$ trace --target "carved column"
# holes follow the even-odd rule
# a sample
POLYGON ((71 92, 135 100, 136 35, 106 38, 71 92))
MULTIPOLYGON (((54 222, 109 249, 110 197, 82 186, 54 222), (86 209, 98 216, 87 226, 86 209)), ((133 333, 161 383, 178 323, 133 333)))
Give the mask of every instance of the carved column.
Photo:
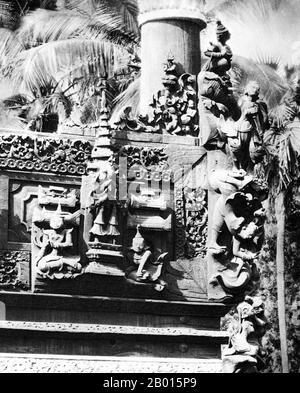
POLYGON ((200 7, 201 3, 196 0, 183 1, 181 0, 163 0, 157 1, 139 0, 140 13, 139 20, 141 28, 141 58, 142 64, 140 110, 142 114, 146 114, 153 95, 162 88, 163 70, 163 65, 170 54, 172 54, 181 68, 181 73, 188 73, 196 75, 200 72, 201 64, 200 32, 206 25, 200 7))

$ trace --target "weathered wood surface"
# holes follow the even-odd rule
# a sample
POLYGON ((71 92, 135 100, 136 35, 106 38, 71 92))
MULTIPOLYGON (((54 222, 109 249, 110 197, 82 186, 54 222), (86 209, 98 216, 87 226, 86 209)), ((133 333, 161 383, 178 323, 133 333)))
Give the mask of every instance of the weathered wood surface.
POLYGON ((9 354, 0 354, 0 373, 82 373, 130 373, 134 370, 135 373, 147 373, 147 375, 154 373, 217 373, 221 372, 221 361, 209 359, 190 359, 162 358, 124 357, 120 358, 116 357, 104 357, 74 356, 27 354, 9 354))
POLYGON ((157 356, 162 357, 166 354, 170 357, 199 358, 218 358, 220 354, 220 345, 226 343, 228 335, 218 331, 201 330, 190 328, 164 328, 97 325, 56 323, 9 321, 0 321, 0 335, 1 339, 0 348, 1 352, 69 354, 78 355, 113 356, 131 356, 135 354, 142 356, 157 356))

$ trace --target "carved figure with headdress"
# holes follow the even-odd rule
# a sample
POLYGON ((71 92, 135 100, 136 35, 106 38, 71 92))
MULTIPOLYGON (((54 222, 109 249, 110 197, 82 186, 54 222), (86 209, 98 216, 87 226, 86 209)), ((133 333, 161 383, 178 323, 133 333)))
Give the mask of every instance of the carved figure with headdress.
POLYGON ((125 275, 127 279, 140 283, 148 284, 152 284, 157 291, 161 291, 165 288, 166 284, 161 278, 163 266, 166 260, 168 253, 164 253, 159 255, 156 260, 149 246, 146 242, 140 231, 140 226, 137 226, 137 231, 135 236, 132 241, 131 251, 133 251, 133 257, 131 258, 132 264, 127 270, 125 275))
POLYGON ((89 174, 88 178, 89 188, 86 196, 87 200, 85 204, 85 208, 90 208, 94 215, 93 225, 90 231, 93 242, 100 242, 100 239, 104 236, 110 236, 115 237, 119 236, 117 214, 115 200, 112 189, 112 183, 114 172, 114 170, 110 162, 104 162, 99 165, 89 164, 89 174))
POLYGON ((52 279, 57 278, 62 278, 66 276, 71 276, 76 273, 80 273, 82 269, 80 262, 80 257, 72 255, 70 251, 73 246, 72 233, 75 225, 79 225, 78 219, 80 215, 80 211, 72 214, 70 213, 63 213, 59 204, 56 211, 46 212, 44 208, 39 214, 37 212, 33 220, 35 225, 42 227, 42 240, 40 246, 40 250, 36 256, 34 262, 38 272, 41 275, 52 279))
POLYGON ((239 120, 235 123, 233 120, 221 121, 220 128, 222 132, 227 136, 227 142, 231 156, 232 156, 234 167, 238 169, 251 170, 255 164, 259 163, 265 154, 265 150, 263 146, 263 138, 265 131, 269 128, 268 111, 266 104, 259 98, 260 86, 256 81, 250 81, 246 87, 244 94, 239 103, 242 114, 239 120))
POLYGON ((260 297, 254 297, 246 296, 245 300, 237 306, 238 320, 237 324, 233 329, 233 331, 230 337, 228 346, 223 350, 223 373, 254 373, 263 367, 262 350, 261 352, 260 342, 269 325, 264 312, 264 303, 260 297))
POLYGON ((210 279, 210 284, 215 286, 220 284, 226 291, 235 292, 248 284, 251 278, 254 278, 256 271, 256 265, 253 263, 258 256, 258 252, 262 244, 263 234, 263 224, 265 216, 265 212, 261 203, 267 195, 263 189, 257 192, 254 179, 243 171, 231 171, 219 169, 220 170, 213 171, 209 179, 210 185, 214 190, 220 194, 214 209, 209 250, 210 254, 213 255, 218 265, 217 271, 210 279), (228 232, 232 240, 228 240, 226 245, 219 245, 219 238, 228 232))

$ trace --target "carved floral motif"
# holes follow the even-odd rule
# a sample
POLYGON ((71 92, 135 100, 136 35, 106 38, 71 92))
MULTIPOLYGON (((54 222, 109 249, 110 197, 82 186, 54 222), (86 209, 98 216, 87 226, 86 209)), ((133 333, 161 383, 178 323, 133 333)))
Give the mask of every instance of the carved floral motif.
POLYGON ((164 88, 157 93, 150 104, 152 111, 151 115, 140 115, 138 119, 131 116, 131 107, 124 108, 119 120, 115 125, 117 130, 126 130, 142 132, 170 134, 175 135, 183 135, 198 136, 198 128, 199 130, 195 87, 196 79, 193 75, 186 73, 178 76, 177 67, 174 59, 171 55, 167 60, 164 69, 165 75, 162 81, 164 88))
POLYGON ((33 138, 29 136, 11 135, 2 135, 0 138, 0 168, 4 168, 14 170, 32 171, 76 175, 82 175, 86 173, 86 163, 91 154, 92 146, 88 141, 38 138, 33 138))
POLYGON ((164 148, 159 148, 143 147, 126 145, 121 147, 118 153, 117 153, 119 158, 123 157, 127 159, 127 168, 129 172, 132 168, 133 171, 135 167, 148 171, 157 172, 163 172, 169 168, 168 161, 168 156, 164 148))
POLYGON ((18 289, 29 290, 29 271, 30 257, 30 253, 26 251, 11 251, 0 251, 0 289, 6 289, 4 290, 14 289, 18 289), (23 274, 23 270, 25 271, 23 274))
POLYGON ((207 192, 201 188, 196 190, 192 190, 185 195, 185 204, 186 224, 185 228, 186 232, 187 248, 187 256, 194 257, 199 257, 197 256, 205 257, 207 249, 206 243, 207 243, 208 216, 207 201, 207 192))

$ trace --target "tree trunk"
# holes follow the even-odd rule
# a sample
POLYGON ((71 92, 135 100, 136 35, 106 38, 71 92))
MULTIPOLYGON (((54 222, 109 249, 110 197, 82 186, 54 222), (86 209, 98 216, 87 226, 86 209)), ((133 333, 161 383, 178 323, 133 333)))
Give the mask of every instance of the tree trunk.
POLYGON ((286 316, 285 297, 285 283, 284 268, 285 262, 284 258, 285 222, 285 194, 282 190, 278 195, 275 201, 275 207, 277 223, 277 240, 276 255, 277 277, 277 294, 278 310, 279 328, 281 347, 281 351, 282 373, 288 373, 289 371, 287 341, 286 316))

